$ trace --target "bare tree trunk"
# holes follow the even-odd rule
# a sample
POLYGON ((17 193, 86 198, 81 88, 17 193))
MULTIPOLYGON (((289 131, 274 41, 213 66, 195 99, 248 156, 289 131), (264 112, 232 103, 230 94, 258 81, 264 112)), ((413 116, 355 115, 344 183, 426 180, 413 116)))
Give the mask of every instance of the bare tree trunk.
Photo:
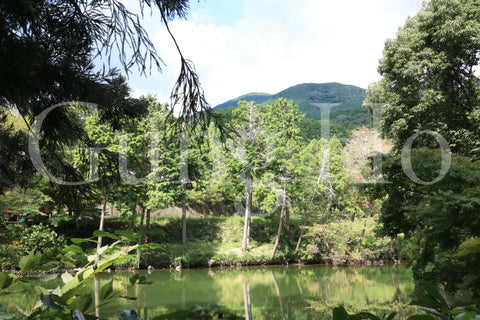
POLYGON ((282 200, 282 204, 280 218, 277 233, 273 250, 269 261, 273 261, 279 244, 282 228, 283 221, 285 217, 286 207, 286 184, 285 180, 283 185, 282 200))
POLYGON ((246 252, 249 241, 250 229, 251 218, 252 204, 252 198, 253 182, 250 177, 251 176, 247 175, 246 189, 246 207, 245 211, 244 230, 243 236, 242 247, 243 251, 246 252))
POLYGON ((135 201, 132 208, 132 213, 131 228, 133 229, 135 226, 137 210, 137 202, 135 201))
MULTIPOLYGON (((106 213, 107 199, 107 189, 105 186, 102 191, 103 191, 102 207, 100 221, 99 227, 99 231, 103 231, 104 229, 104 221, 106 213)), ((101 259, 100 250, 102 246, 102 237, 100 236, 97 241, 97 245, 96 254, 97 255, 94 266, 95 268, 97 267, 100 260, 101 259)))
MULTIPOLYGON (((151 221, 150 216, 151 218, 151 211, 150 209, 146 209, 145 217, 146 215, 145 222, 145 230, 150 230, 151 226, 150 221, 151 221)), ((146 234, 145 233, 143 243, 146 244, 148 243, 148 235, 146 234)))
POLYGON ((94 277, 94 303, 95 314, 96 318, 100 318, 100 312, 99 308, 100 302, 100 279, 98 274, 95 274, 94 277))
POLYGON ((184 245, 187 241, 187 205, 186 196, 183 200, 182 209, 182 242, 184 245))
POLYGON ((139 230, 143 228, 144 221, 145 217, 145 212, 146 208, 141 208, 141 217, 139 225, 139 230))
POLYGON ((396 245, 397 237, 393 237, 395 238, 392 238, 390 252, 393 260, 394 256, 395 250, 396 245))
MULTIPOLYGON (((146 208, 142 208, 142 210, 140 222, 138 230, 140 231, 144 229, 144 225, 143 224, 147 209, 146 208)), ((137 261, 135 266, 136 270, 140 268, 141 252, 138 248, 136 252, 137 257, 137 261)), ((142 243, 142 236, 140 236, 138 240, 138 244, 141 245, 142 243)))
POLYGON ((359 244, 361 247, 363 243, 363 239, 365 234, 365 231, 367 230, 363 229, 362 228, 360 236, 359 244))
POLYGON ((285 228, 286 230, 290 230, 290 224, 289 211, 287 210, 285 210, 285 215, 284 220, 285 228))

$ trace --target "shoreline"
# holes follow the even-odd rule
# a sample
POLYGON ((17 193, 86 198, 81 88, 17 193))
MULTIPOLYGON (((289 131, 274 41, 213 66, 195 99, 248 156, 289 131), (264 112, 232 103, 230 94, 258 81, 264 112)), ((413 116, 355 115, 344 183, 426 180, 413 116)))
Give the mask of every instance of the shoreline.
MULTIPOLYGON (((310 266, 314 265, 328 267, 364 267, 406 265, 405 260, 361 260, 355 259, 336 261, 332 259, 326 259, 321 261, 293 262, 286 261, 282 262, 275 261, 273 262, 264 262, 260 261, 252 263, 214 263, 207 265, 184 266, 180 267, 172 265, 168 267, 159 267, 157 268, 150 266, 140 268, 116 266, 110 267, 101 272, 109 273, 111 272, 138 271, 171 270, 179 271, 183 269, 204 269, 217 268, 224 269, 265 266, 310 266)), ((36 271, 25 274, 22 276, 35 276, 53 274, 61 275, 66 272, 74 275, 79 270, 70 268, 60 268, 53 271, 36 271)), ((17 276, 21 275, 20 270, 3 270, 0 272, 14 274, 17 276)))

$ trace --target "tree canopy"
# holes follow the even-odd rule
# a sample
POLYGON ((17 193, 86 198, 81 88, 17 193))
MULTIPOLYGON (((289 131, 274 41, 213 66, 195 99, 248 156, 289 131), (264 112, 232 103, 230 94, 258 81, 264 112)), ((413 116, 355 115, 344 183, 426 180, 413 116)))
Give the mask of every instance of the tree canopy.
POLYGON ((383 224, 382 232, 394 238, 403 232, 409 241, 405 251, 414 265, 415 275, 419 278, 429 278, 438 283, 446 283, 448 288, 453 289, 460 284, 467 284, 478 296, 479 288, 478 274, 471 267, 476 262, 475 254, 460 254, 465 244, 476 241, 480 235, 478 229, 477 207, 480 200, 475 182, 478 171, 480 132, 479 128, 480 96, 479 79, 476 70, 480 57, 480 0, 432 0, 427 2, 416 16, 408 19, 395 38, 386 41, 383 55, 378 68, 383 78, 368 89, 365 105, 372 107, 376 104, 384 104, 383 117, 383 133, 393 141, 392 153, 384 158, 383 167, 386 183, 374 188, 383 190, 379 198, 387 197, 382 206, 381 220, 383 224), (439 146, 442 137, 447 143, 439 146))
MULTIPOLYGON (((384 103, 383 131, 389 137, 394 138, 395 147, 398 152, 409 137, 422 130, 430 130, 438 132, 449 142, 454 153, 468 155, 478 159, 479 135, 479 79, 474 68, 479 64, 480 52, 480 0, 433 0, 426 3, 421 11, 415 16, 408 19, 403 27, 398 30, 397 37, 386 41, 383 53, 378 69, 383 78, 368 90, 366 104, 384 103)), ((423 134, 416 141, 419 146, 437 147, 436 141, 423 134)))

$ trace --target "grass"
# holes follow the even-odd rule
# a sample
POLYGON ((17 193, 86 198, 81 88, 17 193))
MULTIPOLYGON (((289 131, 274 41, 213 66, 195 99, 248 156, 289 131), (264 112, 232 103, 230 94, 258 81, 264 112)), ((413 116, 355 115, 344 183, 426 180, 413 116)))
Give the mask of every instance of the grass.
MULTIPOLYGON (((168 217, 168 218, 154 219, 151 224, 151 229, 146 231, 148 242, 165 245, 162 249, 142 253, 140 264, 143 269, 149 266, 156 268, 188 267, 229 266, 273 264, 281 264, 287 262, 293 262, 293 256, 300 229, 301 220, 293 218, 290 222, 290 228, 283 231, 279 247, 274 260, 270 261, 271 255, 278 226, 278 220, 269 218, 252 218, 250 243, 246 252, 242 251, 243 217, 203 217, 187 218, 187 244, 181 244, 181 217, 168 217)), ((378 238, 374 233, 377 223, 375 218, 361 218, 354 222, 341 220, 332 222, 328 224, 315 224, 307 229, 298 257, 303 263, 317 263, 321 262, 337 264, 362 263, 379 260, 392 259, 388 256, 390 240, 386 238, 378 238)), ((136 257, 132 257, 116 267, 128 268, 136 265, 136 257)), ((107 221, 107 230, 114 231, 109 225, 107 221)), ((119 225, 119 221, 113 221, 115 226, 119 225)))

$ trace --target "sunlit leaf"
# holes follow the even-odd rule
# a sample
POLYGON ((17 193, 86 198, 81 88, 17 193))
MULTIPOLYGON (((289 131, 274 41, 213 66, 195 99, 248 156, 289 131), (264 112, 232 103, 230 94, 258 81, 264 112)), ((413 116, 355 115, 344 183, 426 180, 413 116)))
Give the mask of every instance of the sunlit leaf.
POLYGON ((62 274, 61 277, 63 282, 66 283, 67 283, 73 279, 73 277, 70 273, 66 272, 62 274))

